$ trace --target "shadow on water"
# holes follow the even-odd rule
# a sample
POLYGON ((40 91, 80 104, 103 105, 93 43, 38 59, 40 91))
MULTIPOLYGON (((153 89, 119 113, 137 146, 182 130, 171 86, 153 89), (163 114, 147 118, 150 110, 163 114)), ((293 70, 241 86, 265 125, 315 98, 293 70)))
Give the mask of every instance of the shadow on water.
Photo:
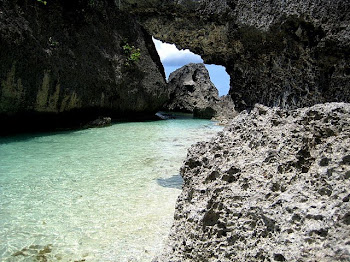
POLYGON ((75 126, 64 128, 54 128, 43 131, 37 130, 18 130, 11 133, 6 134, 2 134, 0 129, 0 144, 5 144, 14 142, 18 142, 27 141, 38 137, 59 135, 66 134, 70 135, 74 134, 79 135, 81 131, 96 128, 108 128, 114 125, 136 122, 148 122, 163 121, 160 119, 193 119, 193 114, 188 113, 176 112, 158 112, 154 117, 143 119, 142 118, 138 119, 113 119, 112 124, 102 127, 75 126), (159 117, 160 114, 163 117, 159 117), (158 115, 158 117, 155 116, 158 115))
POLYGON ((179 175, 173 175, 172 177, 168 178, 160 178, 156 179, 156 180, 158 184, 159 185, 163 187, 171 188, 182 189, 183 181, 182 177, 179 175))

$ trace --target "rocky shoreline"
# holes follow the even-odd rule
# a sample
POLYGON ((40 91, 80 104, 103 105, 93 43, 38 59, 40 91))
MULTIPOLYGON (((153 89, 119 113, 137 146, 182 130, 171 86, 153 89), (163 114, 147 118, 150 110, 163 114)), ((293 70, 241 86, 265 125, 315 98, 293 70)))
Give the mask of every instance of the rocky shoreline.
POLYGON ((166 251, 154 261, 308 261, 350 261, 350 255, 350 128, 350 104, 342 103, 329 103, 290 111, 257 105, 251 113, 242 112, 221 132, 209 142, 198 143, 190 148, 187 158, 181 170, 184 181, 183 190, 177 202, 173 225, 166 251))
MULTIPOLYGON (((179 93, 190 93, 197 105, 183 108, 205 118, 212 118, 217 105, 223 111, 215 117, 228 126, 210 142, 199 143, 192 147, 181 171, 185 183, 176 207, 174 224, 170 234, 168 248, 156 261, 350 261, 350 150, 350 104, 325 102, 350 102, 350 5, 348 1, 339 0, 301 1, 262 0, 257 1, 237 0, 136 1, 126 0, 117 2, 108 0, 92 1, 36 1, 0 0, 0 135, 26 131, 41 131, 82 126, 89 122, 94 126, 108 125, 114 119, 143 119, 152 117, 169 99, 164 71, 152 40, 152 36, 190 50, 202 56, 204 62, 223 65, 231 77, 229 97, 219 101, 215 90, 209 81, 205 80, 207 73, 198 68, 182 79, 184 89, 174 93, 178 99, 179 93), (226 119, 236 115, 236 111, 242 111, 231 123, 226 119), (197 82, 206 85, 204 89, 197 89, 197 82)), ((176 102, 170 108, 177 109, 183 106, 176 102)))

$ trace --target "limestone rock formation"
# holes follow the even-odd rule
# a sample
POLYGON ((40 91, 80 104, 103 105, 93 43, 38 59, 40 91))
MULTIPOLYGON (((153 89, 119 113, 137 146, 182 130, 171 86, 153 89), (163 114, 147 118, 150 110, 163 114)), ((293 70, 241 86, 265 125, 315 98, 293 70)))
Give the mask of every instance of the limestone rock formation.
POLYGON ((200 63, 190 63, 178 69, 170 74, 168 83, 169 99, 164 106, 164 110, 193 113, 194 117, 208 119, 215 117, 218 121, 223 122, 236 116, 236 112, 234 108, 234 104, 232 100, 229 96, 225 96, 219 97, 218 91, 210 79, 209 73, 204 64, 200 63))
POLYGON ((177 202, 174 223, 171 232, 167 250, 158 260, 166 262, 207 261, 350 261, 350 104, 340 103, 329 103, 291 111, 282 110, 277 108, 270 109, 261 105, 256 106, 250 114, 243 112, 222 132, 209 142, 198 143, 191 148, 181 171, 184 181, 183 190, 177 202))
POLYGON ((171 97, 164 107, 170 111, 189 112, 193 112, 195 108, 206 108, 219 101, 218 91, 214 85, 210 80, 209 74, 204 64, 200 63, 197 64, 191 63, 178 69, 170 74, 168 82, 168 89, 171 97))
POLYGON ((121 8, 135 14, 146 29, 157 38, 169 42, 174 43, 181 48, 188 48, 195 53, 200 54, 206 63, 224 65, 231 78, 230 94, 238 110, 251 109, 255 103, 286 108, 295 108, 313 105, 317 103, 340 101, 350 102, 350 1, 338 0, 296 0, 292 1, 272 0, 165 0, 122 0, 121 8))
POLYGON ((164 71, 150 36, 130 15, 120 10, 110 0, 90 1, 82 0, 74 1, 66 0, 60 1, 54 0, 45 2, 33 0, 5 0, 0 2, 0 120, 2 124, 1 132, 8 130, 47 128, 58 125, 71 126, 80 121, 87 122, 101 115, 108 115, 114 117, 130 118, 154 114, 167 100, 164 71))

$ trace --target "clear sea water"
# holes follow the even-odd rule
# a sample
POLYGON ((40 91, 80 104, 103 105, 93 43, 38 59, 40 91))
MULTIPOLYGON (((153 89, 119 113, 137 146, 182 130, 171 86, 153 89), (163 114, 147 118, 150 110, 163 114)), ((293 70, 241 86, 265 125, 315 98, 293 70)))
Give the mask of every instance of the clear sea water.
POLYGON ((189 119, 176 119, 163 121, 115 124, 110 127, 69 132, 29 135, 0 138, 0 261, 150 261, 162 250, 173 220, 175 201, 180 192, 182 183, 179 170, 191 144, 204 140, 208 140, 222 128, 207 120, 189 119))

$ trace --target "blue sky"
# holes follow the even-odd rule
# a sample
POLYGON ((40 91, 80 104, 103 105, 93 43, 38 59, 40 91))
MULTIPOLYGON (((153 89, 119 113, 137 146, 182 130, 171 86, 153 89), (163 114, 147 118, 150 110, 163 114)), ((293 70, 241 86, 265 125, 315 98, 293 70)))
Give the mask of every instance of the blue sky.
MULTIPOLYGON (((174 44, 164 43, 158 40, 153 38, 155 45, 159 55, 164 67, 167 79, 169 77, 170 73, 183 66, 189 63, 204 63, 201 57, 189 51, 188 49, 184 50, 178 50, 174 44)), ((207 64, 205 65, 209 72, 211 80, 214 84, 218 90, 220 96, 228 94, 230 77, 226 72, 225 67, 216 65, 209 65, 207 64)))

